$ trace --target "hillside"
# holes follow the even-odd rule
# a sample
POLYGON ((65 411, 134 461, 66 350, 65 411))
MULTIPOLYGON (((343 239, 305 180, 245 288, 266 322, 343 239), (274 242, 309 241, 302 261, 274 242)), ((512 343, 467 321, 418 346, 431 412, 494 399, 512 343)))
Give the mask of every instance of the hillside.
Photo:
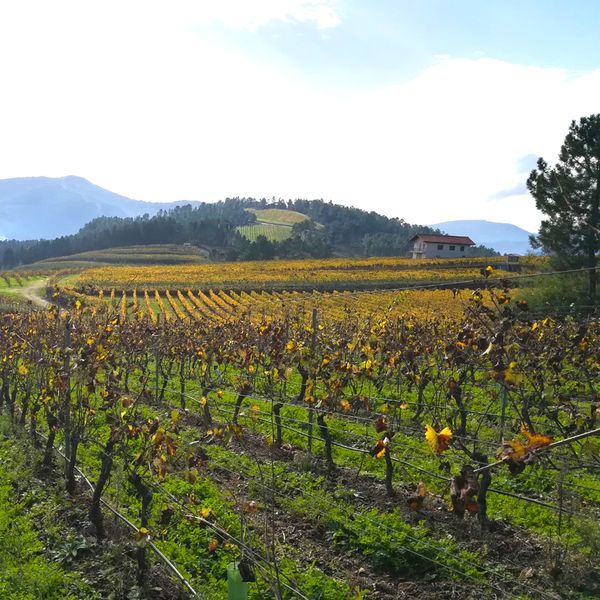
POLYGON ((508 253, 525 254, 532 251, 529 241, 529 232, 512 224, 491 222, 484 220, 457 220, 438 223, 431 226, 451 235, 467 235, 479 245, 490 247, 503 254, 508 253))
MULTIPOLYGON (((204 249, 211 260, 267 260, 275 258, 307 258, 385 256, 406 256, 411 246, 411 238, 418 233, 435 233, 430 227, 408 223, 401 219, 321 200, 273 200, 246 198, 227 198, 214 203, 162 204, 140 202, 103 189, 79 177, 66 177, 61 179, 35 178, 0 181, 0 198, 2 209, 0 216, 0 235, 11 239, 0 242, 0 268, 14 268, 46 260, 115 248, 171 244, 185 244, 204 249), (35 239, 48 236, 53 231, 54 239, 35 239), (65 233, 75 227, 79 227, 76 233, 65 233)), ((488 248, 478 247, 479 256, 493 254, 488 248)))
POLYGON ((281 242, 291 237, 293 232, 293 226, 306 221, 310 221, 310 218, 303 214, 292 210, 278 208, 262 209, 248 208, 247 211, 256 217, 256 223, 238 227, 237 231, 246 239, 253 242, 261 235, 271 242, 281 242))
POLYGON ((88 222, 99 217, 137 217, 146 213, 152 215, 163 209, 167 209, 191 202, 154 203, 134 200, 100 187, 81 177, 68 176, 60 178, 36 177, 17 178, 0 180, 0 239, 49 239, 75 233, 88 222))
POLYGON ((207 252, 198 247, 174 244, 161 244, 120 247, 115 247, 102 250, 91 251, 47 259, 24 266, 23 271, 37 271, 46 272, 65 269, 76 270, 100 266, 119 265, 165 265, 188 264, 199 264, 207 261, 207 252))

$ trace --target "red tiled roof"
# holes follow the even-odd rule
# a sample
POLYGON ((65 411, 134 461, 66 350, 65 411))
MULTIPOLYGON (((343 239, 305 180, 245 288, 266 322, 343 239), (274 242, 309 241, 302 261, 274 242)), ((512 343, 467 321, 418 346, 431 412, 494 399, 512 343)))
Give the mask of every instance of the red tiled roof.
POLYGON ((476 244, 467 236, 436 235, 434 234, 416 234, 410 241, 415 241, 419 239, 424 242, 443 244, 472 245, 476 244))

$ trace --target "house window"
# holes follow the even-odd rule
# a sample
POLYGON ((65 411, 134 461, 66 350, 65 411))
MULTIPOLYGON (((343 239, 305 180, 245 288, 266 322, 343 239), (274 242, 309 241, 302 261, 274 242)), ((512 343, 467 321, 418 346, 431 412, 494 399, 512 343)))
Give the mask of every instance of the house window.
POLYGON ((461 246, 460 249, 461 252, 464 252, 465 248, 465 246, 461 246))
POLYGON ((443 250, 443 244, 438 244, 437 247, 438 250, 443 250))
POLYGON ((454 245, 450 245, 449 248, 450 251, 454 251, 455 250, 455 246, 454 245))

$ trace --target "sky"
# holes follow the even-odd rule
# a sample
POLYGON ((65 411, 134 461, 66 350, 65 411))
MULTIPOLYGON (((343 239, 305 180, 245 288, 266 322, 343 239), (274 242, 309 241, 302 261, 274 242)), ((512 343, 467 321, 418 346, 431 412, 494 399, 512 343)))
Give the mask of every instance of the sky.
POLYGON ((459 219, 482 219, 513 223, 535 232, 541 218, 524 184, 539 155, 553 163, 572 120, 600 111, 600 2, 589 0, 185 0, 0 0, 0 177, 79 175, 112 191, 137 199, 156 201, 189 199, 209 201, 230 197, 322 198, 423 224, 459 219))

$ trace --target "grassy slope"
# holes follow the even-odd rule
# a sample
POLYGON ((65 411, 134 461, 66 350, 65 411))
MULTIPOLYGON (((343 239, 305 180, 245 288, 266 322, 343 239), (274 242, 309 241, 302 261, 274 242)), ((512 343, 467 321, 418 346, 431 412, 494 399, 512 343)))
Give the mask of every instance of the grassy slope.
POLYGON ((256 215, 257 220, 256 224, 239 227, 237 229, 241 235, 250 241, 255 241, 259 235, 265 236, 268 240, 277 242, 282 241, 290 237, 293 225, 309 219, 306 215, 294 211, 283 209, 247 209, 247 211, 256 215))
POLYGON ((23 273, 19 273, 19 281, 14 277, 9 277, 7 282, 4 278, 0 278, 0 311, 6 310, 9 311, 27 308, 28 304, 26 299, 22 294, 28 286, 43 278, 35 276, 30 277, 23 273))
POLYGON ((279 225, 293 226, 294 224, 302 222, 310 218, 299 212, 283 209, 247 209, 247 211, 256 215, 258 223, 267 223, 279 225))
POLYGON ((274 241, 279 242, 291 237, 291 227, 283 225, 262 223, 258 223, 256 224, 238 227, 237 230, 241 235, 253 243, 261 235, 265 237, 270 241, 274 241))
POLYGON ((43 270, 78 269, 99 266, 122 265, 198 264, 206 262, 206 252, 196 247, 174 244, 157 244, 111 248, 103 250, 86 252, 67 256, 48 259, 28 265, 22 268, 29 270, 43 270))

